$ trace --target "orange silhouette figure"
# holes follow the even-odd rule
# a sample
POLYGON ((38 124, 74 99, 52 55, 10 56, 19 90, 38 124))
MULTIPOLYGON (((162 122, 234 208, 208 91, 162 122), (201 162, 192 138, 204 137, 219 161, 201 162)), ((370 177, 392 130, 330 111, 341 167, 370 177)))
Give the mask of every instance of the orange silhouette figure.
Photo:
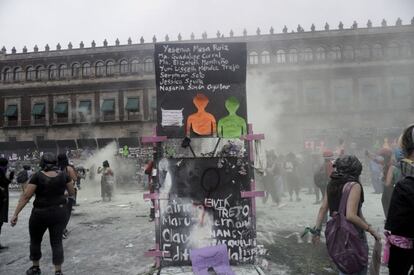
POLYGON ((208 97, 203 94, 199 93, 194 97, 193 102, 197 109, 196 113, 190 115, 187 120, 186 131, 186 135, 190 137, 191 129, 197 134, 205 136, 210 135, 216 134, 216 121, 215 117, 211 114, 205 111, 205 109, 209 102, 208 97))

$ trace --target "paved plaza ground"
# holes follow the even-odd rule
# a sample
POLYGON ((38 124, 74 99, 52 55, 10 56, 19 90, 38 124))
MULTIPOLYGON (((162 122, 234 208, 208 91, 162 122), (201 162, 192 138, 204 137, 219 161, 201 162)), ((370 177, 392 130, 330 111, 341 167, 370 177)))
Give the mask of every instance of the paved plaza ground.
MULTIPOLYGON (((85 188, 79 191, 79 200, 80 206, 76 208, 69 225, 70 234, 68 239, 64 240, 65 260, 63 270, 65 275, 103 275, 116 274, 127 275, 150 274, 153 259, 142 256, 145 251, 154 246, 154 224, 148 221, 148 203, 143 201, 142 197, 144 189, 132 188, 125 190, 117 190, 116 196, 112 202, 101 202, 97 188, 85 188)), ((284 206, 278 207, 269 203, 264 205, 259 198, 257 210, 257 224, 258 244, 263 245, 262 254, 259 259, 259 263, 263 266, 266 274, 290 274, 295 275, 306 274, 336 274, 332 265, 328 259, 324 243, 316 247, 309 243, 309 238, 299 238, 306 226, 313 226, 319 206, 313 204, 315 195, 307 195, 304 188, 301 194, 302 202, 289 202, 287 197, 283 198, 284 206)), ((25 274, 25 270, 30 266, 29 257, 29 244, 28 223, 31 207, 31 202, 21 213, 18 223, 14 229, 8 224, 3 225, 2 243, 9 246, 8 250, 0 253, 0 275, 11 275, 25 274)), ((371 187, 365 187, 366 198, 363 211, 367 219, 374 227, 379 229, 383 227, 384 219, 380 202, 380 195, 372 194, 371 187)), ((41 262, 42 274, 51 275, 53 269, 48 235, 46 233, 42 248, 43 256, 41 262)), ((12 192, 10 200, 10 215, 14 210, 19 196, 18 192, 12 192)), ((369 237, 370 245, 373 246, 373 238, 369 237)), ((386 268, 382 268, 382 274, 386 274, 386 268)))

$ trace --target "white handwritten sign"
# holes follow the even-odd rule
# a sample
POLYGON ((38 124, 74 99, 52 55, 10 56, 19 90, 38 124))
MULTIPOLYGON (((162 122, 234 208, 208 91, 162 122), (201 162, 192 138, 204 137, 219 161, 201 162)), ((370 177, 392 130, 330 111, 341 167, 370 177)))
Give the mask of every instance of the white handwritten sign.
POLYGON ((163 127, 170 126, 175 126, 182 127, 183 125, 183 109, 179 110, 169 110, 161 109, 162 111, 162 120, 161 124, 163 127))

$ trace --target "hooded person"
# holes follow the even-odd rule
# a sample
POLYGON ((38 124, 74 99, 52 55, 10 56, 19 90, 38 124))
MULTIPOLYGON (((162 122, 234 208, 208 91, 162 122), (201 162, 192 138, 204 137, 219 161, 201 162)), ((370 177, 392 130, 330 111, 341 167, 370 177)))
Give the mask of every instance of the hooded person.
POLYGON ((99 167, 98 170, 98 174, 102 174, 101 179, 101 193, 102 201, 111 201, 113 191, 114 179, 114 174, 107 160, 105 160, 102 165, 104 167, 99 167))
MULTIPOLYGON (((0 158, 0 237, 1 235, 1 230, 3 223, 7 223, 8 221, 9 196, 9 185, 13 179, 14 177, 14 172, 10 172, 9 176, 6 175, 8 167, 8 160, 5 158, 0 158)), ((0 251, 7 248, 6 246, 2 246, 0 242, 0 251)))
POLYGON ((66 189, 71 197, 74 195, 73 181, 67 174, 59 170, 57 166, 57 159, 54 153, 46 153, 42 155, 40 163, 41 170, 33 175, 30 179, 20 198, 11 221, 11 225, 14 226, 18 223, 18 215, 30 200, 34 194, 35 198, 29 221, 30 243, 30 258, 33 264, 26 272, 26 275, 36 275, 41 274, 39 264, 42 256, 41 249, 41 245, 44 234, 48 229, 52 251, 52 260, 55 267, 55 275, 62 275, 61 266, 64 260, 63 246, 62 241, 63 233, 67 220, 67 208, 66 210, 67 199, 65 195, 66 189))

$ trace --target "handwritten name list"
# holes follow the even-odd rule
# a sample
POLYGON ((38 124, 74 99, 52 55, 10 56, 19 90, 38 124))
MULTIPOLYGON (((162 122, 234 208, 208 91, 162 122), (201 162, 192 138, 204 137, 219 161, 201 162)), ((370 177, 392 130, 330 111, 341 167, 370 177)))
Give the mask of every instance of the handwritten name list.
POLYGON ((231 43, 227 44, 184 44, 162 44, 156 45, 156 60, 158 84, 160 92, 200 91, 214 93, 227 91, 231 89, 231 85, 238 82, 237 80, 245 70, 241 59, 235 58, 234 51, 231 43))

